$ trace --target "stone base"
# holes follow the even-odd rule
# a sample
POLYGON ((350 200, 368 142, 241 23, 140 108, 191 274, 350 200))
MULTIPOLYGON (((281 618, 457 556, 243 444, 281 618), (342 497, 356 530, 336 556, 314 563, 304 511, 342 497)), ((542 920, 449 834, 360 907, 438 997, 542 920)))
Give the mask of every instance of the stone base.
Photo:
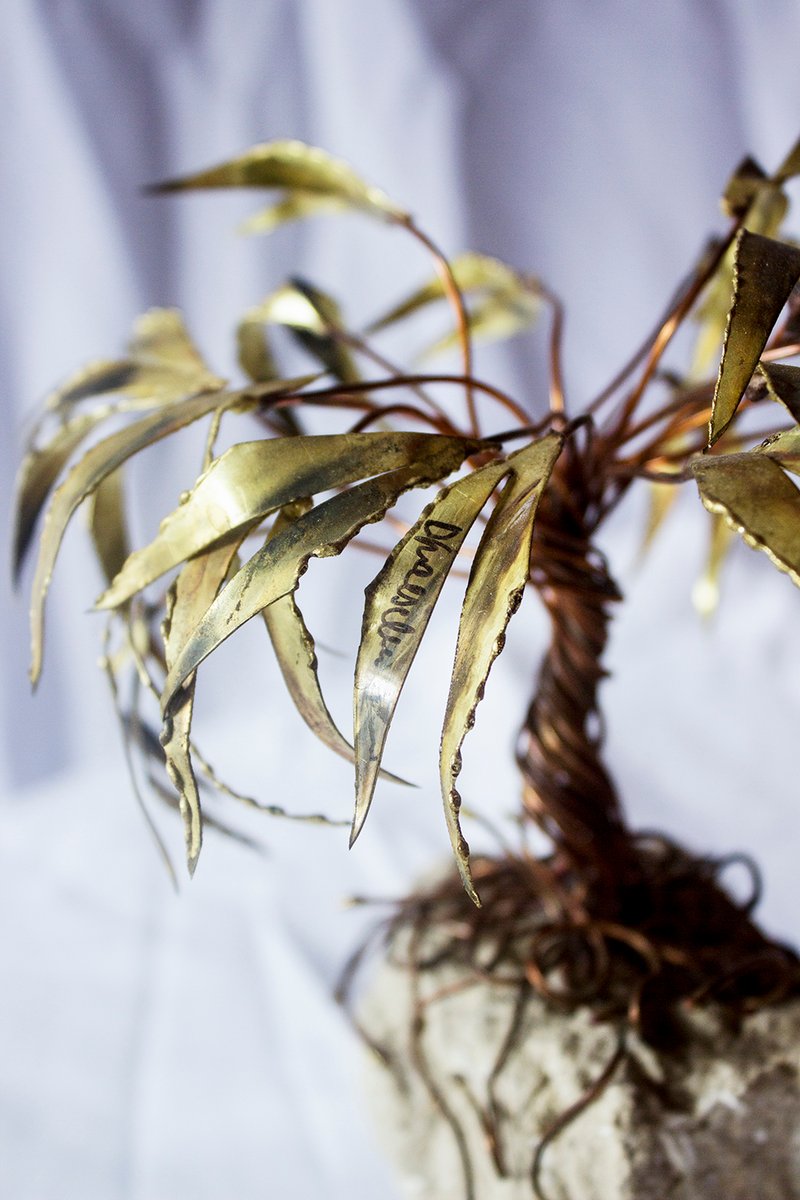
MULTIPOLYGON (((362 1008, 366 1031, 390 1053, 393 1070, 374 1062, 369 1071, 368 1088, 385 1148, 397 1165, 403 1194, 413 1200, 532 1200, 532 1159, 543 1133, 603 1074, 619 1043, 614 1027, 595 1021, 587 1008, 566 1015, 555 1011, 531 993, 522 1013, 519 1042, 494 1081, 497 1146, 494 1157, 486 1131, 487 1085, 515 1015, 516 989, 482 982, 465 987, 452 966, 444 965, 420 977, 420 995, 445 994, 426 1006, 421 1039, 423 1068, 440 1098, 436 1103, 417 1070, 410 1032, 414 1007, 410 975, 399 967, 383 966, 362 1008), (454 1129, 442 1114, 445 1107, 461 1130, 470 1161, 466 1171, 454 1129)), ((609 1085, 543 1150, 539 1179, 543 1196, 555 1200, 800 1200, 800 1001, 748 1016, 740 1033, 734 1035, 712 1011, 687 1015, 688 1042, 680 1055, 657 1055, 631 1033, 609 1085)))

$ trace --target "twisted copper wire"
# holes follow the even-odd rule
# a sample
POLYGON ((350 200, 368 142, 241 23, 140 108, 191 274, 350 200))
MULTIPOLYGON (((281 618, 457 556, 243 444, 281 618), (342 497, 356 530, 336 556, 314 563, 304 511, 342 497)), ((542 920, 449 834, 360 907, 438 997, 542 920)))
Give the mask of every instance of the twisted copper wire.
POLYGON ((602 760, 603 729, 598 700, 599 685, 606 676, 601 660, 607 641, 611 605, 622 598, 601 554, 591 545, 588 513, 593 499, 586 489, 581 459, 575 453, 564 455, 563 479, 542 498, 533 549, 534 580, 551 621, 551 640, 539 672, 535 694, 521 732, 516 757, 524 782, 523 804, 526 812, 553 841, 561 856, 603 892, 605 899, 594 898, 606 915, 612 915, 620 889, 635 881, 636 870, 630 835, 624 822, 616 790, 602 760))

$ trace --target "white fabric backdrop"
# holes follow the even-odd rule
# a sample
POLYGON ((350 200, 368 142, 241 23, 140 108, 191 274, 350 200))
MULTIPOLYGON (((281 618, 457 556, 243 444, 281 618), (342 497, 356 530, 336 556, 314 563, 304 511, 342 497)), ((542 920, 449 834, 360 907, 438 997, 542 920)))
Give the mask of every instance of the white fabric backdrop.
MULTIPOLYGON (((389 297, 382 271, 411 286, 429 270, 400 240, 357 221, 317 223, 264 241, 238 241, 230 232, 253 198, 203 196, 155 201, 141 196, 140 184, 214 162, 258 140, 297 135, 345 157, 410 208, 451 252, 469 245, 539 272, 568 304, 567 383, 576 400, 597 390, 649 326, 707 232, 717 225, 716 200, 729 170, 748 149, 772 167, 800 132, 800 11, 790 2, 557 3, 359 0, 139 0, 9 0, 0 17, 2 232, 0 368, 8 418, 1 465, 7 506, 25 418, 47 390, 84 360, 120 350, 134 315, 154 304, 178 304, 215 368, 231 370, 230 329, 236 314, 296 270, 346 298, 356 319, 389 297)), ((130 796, 97 659, 97 622, 85 614, 97 589, 79 529, 68 539, 50 600, 46 674, 35 701, 27 695, 25 601, 3 592, 4 681, 0 829, 0 1195, 20 1200, 152 1200, 394 1194, 357 1097, 358 1054, 328 996, 338 968, 364 923, 339 903, 350 892, 395 894, 446 850, 435 786, 436 726, 448 656, 447 618, 417 669, 393 740, 391 764, 422 784, 414 795, 382 792, 358 849, 348 856, 338 833, 274 823, 256 827, 268 848, 262 855, 210 838, 193 885, 173 895, 130 796)), ((643 513, 636 501, 608 533, 608 549, 631 599, 615 628, 608 688, 609 756, 634 821, 679 832, 700 849, 751 848, 767 870, 766 922, 796 937, 796 850, 797 592, 761 558, 742 548, 729 561, 722 613, 712 629, 702 628, 687 599, 704 551, 697 501, 688 495, 644 569, 632 570, 643 513)), ((268 656, 252 641, 252 663, 209 665, 202 690, 215 753, 244 785, 295 808, 347 811, 352 789, 347 765, 331 762, 284 707, 268 656), (247 709, 239 719, 231 700, 235 686, 247 709)), ((466 755, 468 798, 501 812, 517 795, 508 752, 543 631, 534 612, 519 615, 466 755)), ((303 599, 319 641, 347 649, 358 626, 350 575, 327 563, 310 571, 303 599)), ((481 367, 540 412, 545 392, 541 337, 484 356, 481 367)), ((151 454, 140 536, 193 476, 196 456, 165 446, 151 454)), ((344 720, 348 665, 327 654, 322 669, 344 720)))

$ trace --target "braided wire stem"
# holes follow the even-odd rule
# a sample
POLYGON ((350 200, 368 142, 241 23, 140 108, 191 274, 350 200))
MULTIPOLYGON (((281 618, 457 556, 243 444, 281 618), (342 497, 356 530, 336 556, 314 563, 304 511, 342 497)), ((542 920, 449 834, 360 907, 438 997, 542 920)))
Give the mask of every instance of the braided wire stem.
POLYGON ((541 506, 532 562, 536 564, 532 576, 551 621, 551 642, 541 665, 535 693, 524 722, 517 749, 517 762, 524 780, 523 804, 526 813, 553 841, 558 859, 600 890, 592 899, 607 913, 618 908, 622 892, 638 880, 634 842, 624 820, 616 790, 602 760, 603 727, 598 700, 599 686, 607 674, 602 664, 613 603, 622 598, 602 555, 591 543, 591 498, 582 494, 580 460, 574 457, 565 464, 566 487, 552 489, 541 506))

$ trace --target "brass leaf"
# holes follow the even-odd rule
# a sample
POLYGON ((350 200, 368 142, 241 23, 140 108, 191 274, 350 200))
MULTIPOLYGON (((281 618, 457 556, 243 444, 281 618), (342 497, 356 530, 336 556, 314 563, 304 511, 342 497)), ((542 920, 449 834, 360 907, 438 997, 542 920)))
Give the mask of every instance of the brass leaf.
POLYGON ((158 192, 170 192, 201 188, 251 187, 256 188, 282 188, 298 193, 310 193, 337 198, 354 207, 390 220, 407 220, 407 214, 393 203, 382 191, 365 183, 349 165, 319 149, 297 141, 276 141, 257 145, 242 155, 206 170, 155 185, 151 190, 158 192))
POLYGON ((765 441, 756 451, 779 463, 783 468, 790 471, 794 474, 800 474, 800 428, 793 428, 774 435, 765 441))
MULTIPOLYGON (((534 288, 533 281, 523 277, 509 265, 495 258, 470 252, 466 252, 452 259, 450 266, 457 287, 465 295, 480 291, 485 291, 510 297, 524 293, 530 295, 534 288)), ((393 324, 446 297, 446 292, 441 278, 437 275, 369 326, 369 332, 376 332, 393 324)))
POLYGON ((724 213, 732 219, 745 215, 753 200, 767 180, 767 176, 759 164, 750 156, 746 156, 739 164, 729 179, 722 197, 721 204, 724 213))
MULTIPOLYGON (((204 614, 212 603, 225 579, 238 550, 238 541, 232 541, 186 563, 168 592, 166 614, 162 627, 166 664, 168 669, 174 664, 204 614)), ((202 816, 198 787, 191 759, 190 740, 195 688, 195 680, 191 679, 184 687, 180 705, 173 710, 164 724, 161 741, 165 755, 167 772, 178 794, 180 812, 183 820, 188 871, 193 876, 202 844, 202 816)))
POLYGON ((707 455, 692 461, 690 468, 696 480, 703 504, 711 512, 721 514, 732 528, 740 534, 748 545, 765 552, 777 567, 788 574, 800 586, 800 492, 777 463, 763 453, 749 452, 729 455, 707 455))
POLYGON ((366 590, 366 600, 354 684, 354 743, 356 754, 356 798, 350 845, 356 840, 369 811, 389 729, 400 694, 451 566, 469 531, 498 483, 511 469, 508 462, 489 464, 442 490, 391 553, 384 566, 366 590))
POLYGON ((672 510, 677 496, 678 489, 674 484, 657 481, 649 483, 649 505, 645 528, 639 553, 640 560, 644 559, 650 550, 667 517, 672 510))
POLYGON ((236 331, 238 362, 245 374, 254 382, 261 383, 279 378, 279 372, 272 353, 262 320, 257 309, 250 309, 238 323, 236 331))
POLYGON ((797 176, 800 172, 800 139, 797 140, 786 156, 778 169, 773 176, 776 182, 781 182, 797 176))
POLYGON ((239 328, 240 351, 244 340, 252 344, 251 354, 255 352, 262 361, 258 369, 274 371, 274 366, 270 367, 271 355, 267 344, 257 349, 252 329, 265 323, 284 326, 296 336, 302 346, 310 353, 336 378, 345 383, 359 381, 360 374, 348 349, 336 335, 343 327, 340 309, 332 297, 302 280, 293 280, 270 295, 265 301, 249 310, 239 328))
POLYGON ((112 413, 112 409, 106 406, 84 414, 79 414, 60 426, 46 446, 30 448, 23 461, 16 482, 15 528, 14 533, 13 566, 15 580, 17 579, 32 539, 35 526, 42 508, 57 480, 73 453, 92 430, 112 413))
POLYGON ((241 395, 222 392, 191 397, 150 414, 93 446, 71 470, 54 494, 45 515, 32 589, 31 614, 31 681, 35 686, 41 671, 43 648, 43 624, 46 595, 63 536, 76 509, 102 482, 109 475, 136 453, 219 408, 241 402, 241 395))
POLYGON ((795 421, 800 425, 800 367, 785 364, 777 363, 760 363, 758 369, 766 382, 768 391, 771 397, 782 404, 789 412, 795 421))
POLYGON ((707 620, 714 616, 719 605, 720 595, 720 575, 729 549, 734 537, 734 532, 723 515, 710 513, 710 529, 707 559, 703 571, 692 588, 692 601, 696 610, 701 617, 707 620))
POLYGON ((130 553, 130 549, 125 510, 123 468, 118 468, 103 479, 89 498, 89 523, 96 554, 105 578, 109 582, 113 579, 130 553))
MULTIPOLYGON (((355 761, 353 748, 337 727, 329 711, 320 687, 314 640, 291 593, 269 604, 263 611, 263 618, 287 688, 298 712, 306 724, 319 739, 333 751, 350 762, 355 761)), ((284 508, 272 525, 270 540, 287 529, 292 521, 310 508, 309 503, 294 506, 294 512, 284 508)), ((396 782, 404 782, 391 775, 396 782)))
POLYGON ((239 227, 239 232, 245 235, 267 234, 284 224, 321 215, 342 213, 348 208, 348 202, 338 197, 299 191, 289 191, 280 200, 246 219, 239 227))
POLYGON ((323 557, 337 555, 365 524, 380 520, 403 492, 413 487, 426 485, 444 477, 457 467, 469 451, 468 445, 457 439, 440 438, 436 448, 431 448, 424 461, 400 468, 358 485, 316 506, 263 546, 238 572, 211 606, 168 675, 162 698, 162 707, 168 712, 181 685, 205 658, 244 623, 276 600, 293 592, 311 557, 323 557))
MULTIPOLYGON (((474 306, 468 314, 467 323, 472 336, 485 342, 505 340, 531 327, 537 319, 541 309, 541 302, 535 294, 520 292, 516 293, 498 293, 490 296, 481 303, 474 306)), ((421 358, 425 359, 458 346, 459 334, 455 329, 423 351, 421 358)))
POLYGON ((183 503, 163 520, 157 536, 149 545, 133 553, 110 588, 96 601, 99 608, 111 608, 119 605, 173 567, 245 525, 249 526, 293 501, 351 483, 437 453, 447 442, 462 458, 468 451, 463 440, 434 435, 403 432, 381 433, 371 432, 335 435, 316 435, 245 442, 231 447, 203 473, 183 503))
POLYGON ((440 777, 447 824, 456 861, 466 891, 476 904, 480 903, 469 866, 469 847, 461 830, 459 816, 461 801, 455 782, 461 769, 461 747, 472 724, 493 662, 502 651, 508 622, 520 603, 529 575, 534 521, 538 503, 563 445, 562 436, 552 433, 513 455, 508 463, 514 472, 487 524, 472 567, 461 616, 451 684, 445 714, 440 753, 440 777))
MULTIPOLYGON (((731 281, 735 268, 736 248, 736 243, 729 248, 707 288, 703 300, 695 314, 695 319, 700 326, 692 362, 692 374, 696 379, 704 376, 719 353, 723 342, 731 303, 731 281)), ((756 175, 749 180, 750 191, 749 200, 746 196, 748 184, 744 177, 741 181, 742 191, 737 202, 744 205, 742 227, 750 232, 770 238, 777 237, 788 208, 788 200, 780 187, 764 177, 758 184, 756 175)), ((731 216, 736 200, 731 200, 731 216)))
POLYGON ((82 400, 103 394, 120 393, 145 406, 167 403, 201 391, 215 391, 224 386, 224 381, 209 371, 186 330, 181 313, 172 309, 153 309, 136 319, 128 348, 129 357, 121 360, 98 360, 79 371, 47 398, 47 407, 49 411, 64 412, 82 400))
POLYGON ((728 316, 718 377, 714 394, 709 432, 709 444, 713 444, 730 425, 746 388, 756 368, 770 332, 800 273, 800 250, 783 243, 743 230, 738 236, 735 255, 733 300, 728 316))

